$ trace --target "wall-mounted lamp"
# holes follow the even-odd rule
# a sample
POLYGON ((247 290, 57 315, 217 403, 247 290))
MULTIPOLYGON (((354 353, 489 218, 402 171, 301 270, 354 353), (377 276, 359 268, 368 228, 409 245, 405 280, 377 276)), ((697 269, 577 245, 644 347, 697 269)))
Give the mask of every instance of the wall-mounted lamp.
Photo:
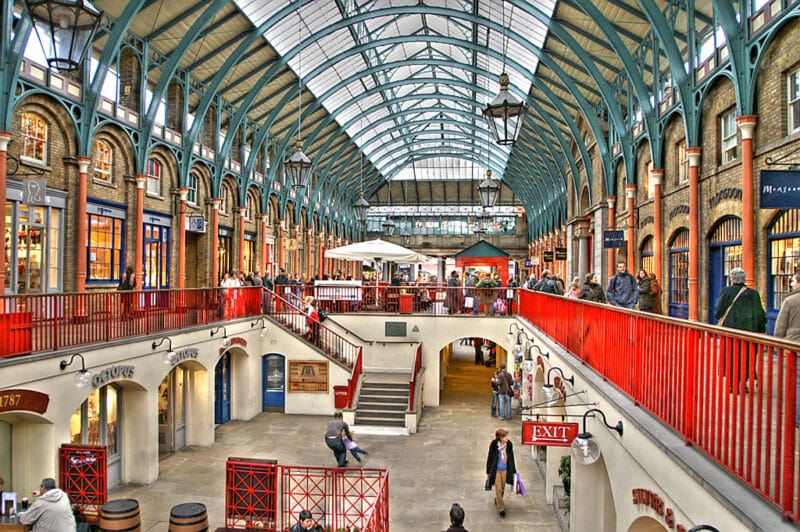
POLYGON ((550 355, 549 352, 543 352, 541 348, 540 349, 536 343, 532 344, 529 350, 529 358, 533 360, 534 350, 535 350, 542 356, 549 359, 550 355))
POLYGON ((266 320, 263 316, 261 317, 260 317, 255 321, 250 324, 251 328, 254 328, 260 321, 261 323, 261 327, 260 336, 263 338, 267 336, 267 324, 266 320))
POLYGON ((587 432, 586 427, 586 419, 591 413, 596 412, 601 415, 604 425, 608 428, 617 431, 621 437, 623 434, 623 424, 621 420, 614 426, 608 424, 604 413, 600 409, 592 408, 585 412, 583 418, 583 431, 573 441, 571 445, 571 454, 574 460, 583 465, 591 465, 599 459, 601 453, 598 445, 591 433, 587 432))
POLYGON ((216 329, 210 332, 210 336, 213 337, 217 334, 222 330, 223 334, 221 341, 221 347, 227 348, 230 344, 230 340, 227 335, 227 331, 225 326, 218 326, 216 329))
POLYGON ((554 406, 559 399, 559 395, 550 380, 550 373, 556 369, 561 375, 562 380, 569 382, 574 387, 574 375, 567 379, 563 371, 560 367, 552 366, 554 367, 549 368, 546 375, 546 382, 542 387, 543 392, 547 406, 554 406))
POLYGON ((70 356, 69 361, 64 360, 60 361, 59 366, 62 371, 72 364, 75 358, 79 356, 81 363, 81 368, 74 376, 74 383, 77 388, 82 389, 86 387, 90 384, 92 377, 92 373, 85 369, 85 361, 83 355, 79 353, 75 353, 70 356))
POLYGON ((509 325, 509 329, 506 336, 507 343, 512 344, 514 343, 515 339, 517 339, 520 332, 522 332, 522 329, 516 322, 512 321, 509 325), (514 329, 515 327, 517 332, 515 334, 512 330, 512 326, 514 329))
POLYGON ((698 525, 688 530, 690 531, 687 532, 711 531, 709 532, 720 532, 718 529, 710 525, 698 525))
POLYGON ((176 359, 177 355, 173 350, 171 338, 164 337, 157 341, 153 341, 151 345, 152 350, 155 350, 162 345, 165 341, 169 343, 168 350, 163 354, 162 361, 167 365, 173 365, 176 359))

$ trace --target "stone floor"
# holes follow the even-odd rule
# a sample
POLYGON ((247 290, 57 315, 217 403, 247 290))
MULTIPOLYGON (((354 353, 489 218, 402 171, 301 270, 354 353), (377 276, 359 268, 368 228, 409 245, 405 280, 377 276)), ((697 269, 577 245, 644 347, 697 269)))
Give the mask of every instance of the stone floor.
MULTIPOLYGON (((507 423, 491 418, 489 409, 491 368, 474 365, 474 348, 456 344, 441 399, 441 406, 425 408, 418 433, 406 436, 355 435, 359 445, 370 452, 366 467, 389 469, 390 523, 392 532, 436 531, 447 528, 449 506, 458 501, 466 511, 465 526, 472 532, 502 530, 506 532, 561 531, 552 506, 546 504, 542 479, 527 447, 520 446, 521 425, 518 416, 507 423), (483 489, 486 456, 489 443, 500 424, 510 429, 518 469, 528 489, 526 498, 506 492, 507 516, 501 519, 493 507, 493 493, 483 489)), ((112 490, 108 499, 132 497, 139 500, 143 531, 166 531, 171 507, 182 502, 201 502, 207 506, 211 531, 224 525, 224 461, 230 456, 277 459, 279 463, 292 464, 335 465, 332 454, 321 438, 330 417, 264 413, 249 421, 233 421, 217 428, 215 444, 208 448, 190 447, 161 460, 159 479, 147 486, 128 486, 112 490)))

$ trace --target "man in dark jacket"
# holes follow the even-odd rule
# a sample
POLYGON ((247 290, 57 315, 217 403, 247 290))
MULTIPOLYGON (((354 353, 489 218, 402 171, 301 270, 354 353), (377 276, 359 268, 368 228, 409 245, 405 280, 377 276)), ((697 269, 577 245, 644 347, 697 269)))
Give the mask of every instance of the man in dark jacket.
POLYGON ((495 486, 495 505, 501 517, 505 517, 505 506, 503 498, 506 484, 512 485, 516 470, 512 444, 508 438, 508 430, 500 428, 496 431, 495 438, 489 445, 486 467, 486 471, 489 481, 489 486, 495 486))
POLYGON ((558 295, 563 295, 563 289, 559 294, 558 288, 554 279, 550 271, 548 270, 543 270, 541 278, 537 281, 533 287, 533 290, 558 295))
MULTIPOLYGON (((730 286, 723 289, 718 298, 715 310, 715 316, 720 326, 752 332, 762 333, 766 332, 766 316, 759 293, 755 290, 745 285, 746 272, 741 268, 733 268, 729 274, 730 286)), ((723 373, 727 374, 730 392, 734 391, 733 383, 735 379, 739 389, 749 379, 751 358, 757 355, 754 350, 751 354, 750 345, 745 345, 738 351, 738 358, 735 370, 733 366, 732 353, 722 359, 723 373), (744 355, 745 361, 744 373, 742 373, 741 360, 744 355), (731 375, 731 371, 736 371, 736 375, 731 375), (731 364, 726 363, 730 360, 731 364)), ((757 360, 752 361, 757 365, 757 360)))
POLYGON ((276 310, 281 312, 282 304, 281 298, 288 300, 291 300, 291 294, 285 291, 289 289, 290 281, 284 268, 280 268, 279 273, 274 280, 275 292, 279 298, 276 301, 276 310))
POLYGON ((610 279, 606 293, 607 301, 613 305, 629 309, 633 309, 639 298, 638 283, 635 277, 627 271, 626 263, 620 260, 617 264, 617 273, 610 279))

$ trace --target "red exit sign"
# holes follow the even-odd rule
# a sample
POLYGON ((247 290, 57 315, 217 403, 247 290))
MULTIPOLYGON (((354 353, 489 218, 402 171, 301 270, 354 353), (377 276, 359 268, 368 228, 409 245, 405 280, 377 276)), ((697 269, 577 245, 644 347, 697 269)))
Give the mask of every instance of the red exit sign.
POLYGON ((549 422, 545 421, 526 421, 522 423, 522 445, 556 446, 569 447, 578 433, 578 423, 549 422))

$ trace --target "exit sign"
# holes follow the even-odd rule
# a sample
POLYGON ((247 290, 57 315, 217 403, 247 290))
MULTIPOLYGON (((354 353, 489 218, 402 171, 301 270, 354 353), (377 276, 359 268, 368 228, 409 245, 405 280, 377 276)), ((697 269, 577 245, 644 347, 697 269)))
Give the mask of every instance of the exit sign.
POLYGON ((527 421, 522 424, 522 445, 551 446, 569 447, 574 439, 578 434, 578 423, 549 422, 543 421, 527 421))

